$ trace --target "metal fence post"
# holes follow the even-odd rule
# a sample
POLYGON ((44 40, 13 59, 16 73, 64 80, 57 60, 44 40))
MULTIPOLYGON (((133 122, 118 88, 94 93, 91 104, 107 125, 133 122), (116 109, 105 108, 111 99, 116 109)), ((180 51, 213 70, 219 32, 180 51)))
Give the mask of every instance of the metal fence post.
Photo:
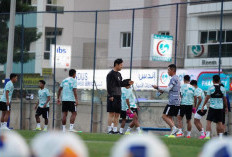
POLYGON ((131 41, 131 51, 130 66, 130 80, 132 76, 132 72, 133 60, 133 51, 134 37, 134 20, 135 16, 134 18, 135 14, 135 9, 133 9, 132 12, 132 26, 131 41))
POLYGON ((177 50, 178 34, 178 20, 179 8, 179 4, 176 4, 176 25, 175 38, 175 53, 174 64, 176 65, 177 50))
POLYGON ((97 39, 97 32, 98 16, 98 11, 96 11, 95 14, 95 30, 94 45, 94 57, 93 72, 93 77, 92 92, 92 98, 91 113, 91 117, 90 132, 94 131, 93 130, 93 111, 94 99, 95 79, 96 62, 96 55, 97 39))
POLYGON ((221 7, 220 22, 220 39, 219 43, 220 41, 219 48, 219 60, 218 73, 220 77, 221 65, 221 60, 222 46, 222 31, 223 17, 223 4, 224 0, 221 0, 221 7))
POLYGON ((55 102, 56 104, 55 100, 56 102, 55 98, 55 94, 56 90, 55 91, 56 81, 56 49, 57 41, 56 43, 57 37, 57 12, 55 12, 55 41, 54 46, 55 44, 54 53, 54 68, 53 83, 53 119, 52 126, 54 130, 55 126, 55 102))
POLYGON ((21 23, 22 21, 21 26, 21 53, 20 51, 21 57, 21 67, 20 82, 20 129, 22 129, 22 115, 23 99, 23 71, 24 55, 24 15, 22 12, 21 16, 22 14, 22 18, 21 21, 22 19, 21 23))

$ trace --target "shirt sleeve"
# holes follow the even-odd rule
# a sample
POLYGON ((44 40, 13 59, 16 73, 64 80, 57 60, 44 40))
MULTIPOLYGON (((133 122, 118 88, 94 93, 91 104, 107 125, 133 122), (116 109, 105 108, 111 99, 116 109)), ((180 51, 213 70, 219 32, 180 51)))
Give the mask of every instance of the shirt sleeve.
POLYGON ((201 96, 200 92, 201 91, 197 90, 194 92, 194 96, 198 96, 197 97, 201 96))
POLYGON ((77 88, 77 81, 75 79, 73 83, 73 88, 77 88))
POLYGON ((63 80, 60 85, 60 87, 64 88, 63 87, 63 80))
POLYGON ((49 96, 50 96, 50 93, 48 89, 46 91, 46 95, 49 96))
POLYGON ((227 94, 226 95, 226 91, 224 87, 223 90, 224 91, 222 91, 225 98, 227 94))
POLYGON ((130 95, 130 90, 128 89, 126 90, 125 91, 125 95, 126 99, 129 99, 130 95))
POLYGON ((9 83, 7 83, 6 86, 6 91, 10 91, 11 87, 9 83))

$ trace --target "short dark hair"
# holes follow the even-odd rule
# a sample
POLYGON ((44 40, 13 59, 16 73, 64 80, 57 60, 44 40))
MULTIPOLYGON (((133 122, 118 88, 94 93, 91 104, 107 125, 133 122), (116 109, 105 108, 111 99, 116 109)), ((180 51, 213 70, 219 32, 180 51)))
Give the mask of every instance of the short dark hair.
POLYGON ((44 85, 47 83, 43 80, 40 80, 38 81, 44 85))
POLYGON ((118 65, 124 62, 123 61, 121 58, 119 58, 114 61, 114 67, 115 67, 117 63, 118 65))
POLYGON ((17 75, 13 73, 11 73, 10 76, 10 80, 16 77, 17 77, 17 75))
POLYGON ((76 70, 74 69, 70 69, 69 72, 69 76, 74 76, 76 74, 76 70))
POLYGON ((167 67, 170 68, 172 71, 173 69, 176 73, 176 65, 175 64, 171 64, 167 67))
POLYGON ((219 83, 220 81, 220 76, 219 75, 215 75, 213 76, 213 80, 215 83, 219 83))
POLYGON ((195 80, 193 80, 189 83, 192 85, 197 85, 197 81, 195 80))
POLYGON ((190 81, 190 76, 189 75, 185 75, 184 77, 184 81, 190 81))

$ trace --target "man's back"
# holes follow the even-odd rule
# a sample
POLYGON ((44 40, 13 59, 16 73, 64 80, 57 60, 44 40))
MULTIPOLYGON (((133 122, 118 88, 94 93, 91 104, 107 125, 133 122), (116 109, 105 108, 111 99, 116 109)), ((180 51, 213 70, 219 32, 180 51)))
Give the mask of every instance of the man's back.
POLYGON ((193 105, 194 101, 194 92, 195 90, 193 86, 189 84, 183 84, 181 87, 181 105, 193 105))
POLYGON ((62 101, 71 101, 75 102, 75 99, 73 89, 76 88, 77 88, 77 83, 75 79, 71 77, 67 77, 69 78, 64 79, 61 84, 61 85, 59 86, 63 88, 62 101))
MULTIPOLYGON (((210 107, 214 108, 215 109, 223 109, 223 97, 219 98, 213 98, 212 96, 215 92, 217 87, 219 87, 219 85, 214 85, 210 87, 207 92, 207 95, 210 95, 210 107)), ((223 96, 226 96, 226 91, 224 87, 222 86, 220 86, 220 91, 222 92, 223 96)))

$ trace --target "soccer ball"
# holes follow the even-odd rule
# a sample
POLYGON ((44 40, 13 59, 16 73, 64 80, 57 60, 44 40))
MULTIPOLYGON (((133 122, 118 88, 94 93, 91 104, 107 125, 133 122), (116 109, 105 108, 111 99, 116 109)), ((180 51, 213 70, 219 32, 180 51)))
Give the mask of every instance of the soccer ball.
POLYGON ((88 151, 83 141, 76 135, 71 133, 53 132, 49 132, 47 133, 43 133, 38 135, 32 142, 32 152, 35 157, 88 157, 88 151))
POLYGON ((112 151, 111 156, 112 157, 141 157, 139 156, 146 157, 170 157, 170 155, 166 146, 156 137, 152 135, 146 134, 143 135, 143 136, 136 134, 129 136, 125 136, 120 140, 117 142, 112 151))
POLYGON ((206 143, 200 155, 200 157, 232 157, 232 137, 222 137, 224 138, 219 139, 221 138, 215 138, 206 143))
POLYGON ((30 152, 28 147, 26 143, 22 137, 15 132, 11 131, 7 131, 9 132, 1 132, 0 135, 0 156, 3 157, 30 157, 30 152))

